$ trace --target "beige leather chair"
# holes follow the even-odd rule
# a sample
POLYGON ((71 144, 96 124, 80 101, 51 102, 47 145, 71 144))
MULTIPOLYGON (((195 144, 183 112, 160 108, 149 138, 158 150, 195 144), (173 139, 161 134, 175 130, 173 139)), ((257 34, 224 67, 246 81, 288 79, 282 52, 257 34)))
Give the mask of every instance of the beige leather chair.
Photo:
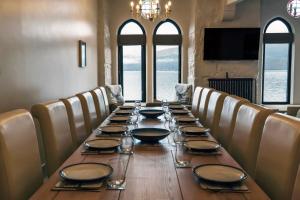
POLYGON ((93 97, 95 105, 95 107, 97 115, 97 123, 100 124, 104 121, 107 115, 106 114, 105 102, 104 99, 103 94, 99 88, 97 88, 91 91, 90 91, 93 97))
POLYGON ((259 146, 262 132, 266 118, 274 111, 249 103, 241 106, 237 114, 236 121, 230 145, 228 150, 230 153, 243 168, 253 177, 255 173, 256 161, 259 146))
POLYGON ((66 99, 61 99, 65 105, 67 110, 68 118, 69 123, 72 136, 73 146, 76 147, 77 147, 83 143, 83 142, 89 135, 86 130, 86 128, 81 103, 78 97, 74 96, 66 99))
POLYGON ((52 102, 39 104, 34 105, 31 110, 33 116, 38 120, 41 131, 43 143, 45 149, 46 163, 47 174, 50 175, 70 156, 74 148, 70 129, 66 107, 62 101, 56 101, 52 102))
POLYGON ((292 200, 299 200, 300 198, 300 166, 299 164, 298 171, 294 185, 292 200))
POLYGON ((109 104, 108 97, 106 91, 104 87, 100 87, 100 89, 103 95, 104 99, 105 106, 106 112, 106 116, 109 116, 110 114, 109 104))
POLYGON ((273 114, 267 118, 264 128, 258 154, 255 178, 257 182, 268 195, 271 199, 276 200, 291 199, 293 187, 299 164, 300 156, 300 120, 296 118, 281 114, 273 114))
POLYGON ((199 116, 198 114, 201 123, 202 123, 206 120, 207 110, 209 99, 212 92, 214 90, 209 88, 204 88, 202 91, 199 104, 199 116))
POLYGON ((211 133, 216 139, 218 133, 217 131, 217 127, 219 123, 221 111, 222 111, 224 100, 227 95, 226 93, 215 91, 213 91, 210 96, 207 109, 207 115, 205 121, 203 121, 203 124, 211 129, 211 133))
POLYGON ((97 114, 95 105, 92 94, 89 92, 86 92, 82 93, 75 95, 78 96, 81 102, 82 107, 84 116, 87 133, 91 134, 93 130, 99 125, 100 125, 99 121, 97 121, 97 114))
POLYGON ((28 199, 38 188, 42 184, 43 180, 37 137, 33 120, 29 112, 25 110, 15 110, 6 113, 0 114, 0 199, 6 199, 15 200, 28 199))
POLYGON ((204 87, 197 86, 199 87, 196 87, 193 95, 192 104, 192 110, 191 108, 192 113, 194 116, 198 116, 198 114, 199 110, 198 112, 199 107, 200 99, 203 88, 204 87))
POLYGON ((248 100, 235 96, 227 96, 224 100, 223 106, 220 117, 219 124, 217 127, 215 138, 220 142, 225 149, 227 149, 231 141, 232 135, 236 120, 236 117, 239 109, 241 105, 249 102, 248 100))

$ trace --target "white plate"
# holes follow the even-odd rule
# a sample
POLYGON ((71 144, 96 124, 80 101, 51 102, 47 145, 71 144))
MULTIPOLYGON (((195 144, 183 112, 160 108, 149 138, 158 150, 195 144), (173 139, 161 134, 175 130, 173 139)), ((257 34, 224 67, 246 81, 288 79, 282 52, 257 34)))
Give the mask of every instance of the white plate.
POLYGON ((198 135, 204 134, 210 131, 210 129, 205 127, 193 126, 184 126, 180 128, 180 131, 186 134, 196 135, 200 134, 198 135))
POLYGON ((119 109, 124 110, 130 110, 136 108, 133 106, 119 106, 119 109))
POLYGON ((112 116, 114 117, 110 118, 110 121, 113 122, 127 122, 129 120, 129 116, 112 116))
POLYGON ((181 123, 190 123, 195 122, 198 120, 196 118, 192 117, 179 117, 175 119, 177 120, 177 121, 181 123))
POLYGON ((92 140, 89 140, 85 142, 84 143, 85 147, 90 148, 102 150, 109 149, 113 149, 118 147, 122 144, 121 143, 119 140, 115 139, 96 139, 92 140))
POLYGON ((117 134, 124 133, 127 129, 127 127, 125 126, 105 126, 98 129, 102 131, 100 132, 106 133, 117 134))
POLYGON ((117 115, 128 115, 132 114, 132 110, 119 110, 114 113, 117 115))
POLYGON ((81 164, 76 164, 68 166, 62 169, 59 174, 63 179, 71 181, 94 181, 106 178, 110 176, 112 174, 113 170, 111 166, 101 163, 79 163, 81 164))
POLYGON ((246 173, 242 170, 238 168, 226 165, 210 164, 206 164, 208 165, 200 165, 194 168, 193 172, 197 177, 206 181, 218 182, 221 183, 235 183, 240 182, 246 179, 247 177, 246 173))
POLYGON ((221 146, 217 143, 213 141, 203 140, 189 140, 191 141, 186 141, 184 144, 185 147, 192 150, 201 151, 215 151, 219 149, 220 147, 221 146))
POLYGON ((184 106, 182 105, 170 105, 169 108, 171 109, 175 109, 173 110, 178 109, 181 110, 179 109, 184 109, 184 106))
POLYGON ((175 110, 175 109, 171 111, 172 113, 176 115, 176 114, 180 115, 178 114, 184 115, 189 113, 189 111, 187 110, 175 110))

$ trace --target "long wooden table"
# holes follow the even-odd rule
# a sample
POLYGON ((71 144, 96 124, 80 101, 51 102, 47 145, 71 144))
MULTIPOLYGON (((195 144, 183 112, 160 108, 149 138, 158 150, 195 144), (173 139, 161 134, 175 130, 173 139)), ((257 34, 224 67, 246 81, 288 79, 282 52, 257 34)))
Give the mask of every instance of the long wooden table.
MULTIPOLYGON (((103 187, 100 192, 76 191, 50 191, 60 179, 58 174, 59 170, 68 165, 76 163, 91 162, 99 162, 106 163, 111 159, 120 156, 119 154, 83 155, 81 153, 84 147, 80 146, 63 164, 39 189, 30 199, 53 199, 57 200, 61 199, 68 200, 84 199, 95 200, 105 199, 110 200, 122 199, 135 200, 152 200, 185 199, 189 200, 198 199, 227 200, 244 199, 251 199, 256 200, 265 199, 269 199, 267 196, 254 181, 251 177, 248 177, 245 182, 250 192, 244 193, 237 193, 213 192, 202 189, 195 179, 192 172, 192 168, 175 168, 174 161, 174 147, 170 145, 171 135, 156 145, 148 145, 137 142, 134 148, 134 154, 130 157, 126 173, 126 190, 108 190, 103 187)), ((193 166, 210 163, 228 164, 236 167, 240 167, 238 163, 227 153, 225 149, 222 149, 222 154, 206 156, 194 155, 189 154, 193 166)), ((146 119, 142 120, 138 123, 139 127, 167 127, 164 118, 153 120, 146 119)), ((92 139, 96 138, 95 132, 87 139, 92 139)), ((102 125, 108 124, 109 120, 105 120, 102 125)), ((210 135, 208 139, 214 139, 210 135)))

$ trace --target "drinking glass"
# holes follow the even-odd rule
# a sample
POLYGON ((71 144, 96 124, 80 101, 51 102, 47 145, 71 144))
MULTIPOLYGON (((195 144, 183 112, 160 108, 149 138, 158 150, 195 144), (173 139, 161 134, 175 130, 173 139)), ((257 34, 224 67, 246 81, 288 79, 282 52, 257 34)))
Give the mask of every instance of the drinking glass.
POLYGON ((184 143, 178 143, 176 144, 175 159, 175 164, 177 168, 187 168, 191 167, 191 156, 185 152, 186 150, 183 144, 184 143))
POLYGON ((130 119, 131 124, 135 127, 137 127, 139 119, 139 115, 135 113, 132 113, 132 115, 130 119))
POLYGON ((136 100, 134 106, 135 104, 135 108, 138 110, 142 109, 141 108, 141 101, 140 100, 136 100))
POLYGON ((183 144, 183 143, 185 139, 180 130, 177 129, 174 133, 173 135, 173 139, 175 144, 183 144))
POLYGON ((163 99, 162 102, 162 108, 164 109, 168 109, 169 104, 167 100, 168 99, 163 99))
POLYGON ((133 154, 134 140, 131 134, 129 134, 129 132, 124 133, 126 134, 122 134, 121 141, 121 152, 124 154, 133 154))
POLYGON ((127 164, 128 164, 130 157, 130 155, 124 155, 120 154, 118 158, 113 158, 108 161, 108 164, 113 168, 113 172, 108 181, 107 180, 107 185, 109 189, 113 189, 120 190, 125 189, 124 182, 125 184, 126 174, 127 164))

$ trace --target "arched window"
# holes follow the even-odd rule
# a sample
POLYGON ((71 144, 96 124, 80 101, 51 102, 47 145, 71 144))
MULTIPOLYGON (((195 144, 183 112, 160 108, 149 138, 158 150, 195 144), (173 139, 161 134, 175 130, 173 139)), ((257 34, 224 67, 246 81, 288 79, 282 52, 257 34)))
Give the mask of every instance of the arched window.
POLYGON ((166 99, 169 101, 175 100, 175 85, 181 82, 181 56, 182 36, 181 31, 178 25, 173 21, 168 19, 161 22, 156 26, 153 37, 154 53, 154 98, 157 100, 161 100, 166 99))
POLYGON ((128 101, 140 100, 145 101, 146 97, 146 76, 145 72, 146 66, 146 47, 145 49, 146 41, 146 36, 145 31, 141 24, 136 21, 132 19, 123 23, 120 27, 118 33, 118 70, 119 84, 121 84, 123 88, 123 92, 125 100, 128 101))
POLYGON ((291 58, 292 44, 294 39, 292 31, 290 25, 283 19, 279 18, 275 18, 269 22, 264 31, 263 44, 264 53, 263 58, 262 100, 263 104, 286 104, 290 103, 290 95, 291 73, 291 58))

